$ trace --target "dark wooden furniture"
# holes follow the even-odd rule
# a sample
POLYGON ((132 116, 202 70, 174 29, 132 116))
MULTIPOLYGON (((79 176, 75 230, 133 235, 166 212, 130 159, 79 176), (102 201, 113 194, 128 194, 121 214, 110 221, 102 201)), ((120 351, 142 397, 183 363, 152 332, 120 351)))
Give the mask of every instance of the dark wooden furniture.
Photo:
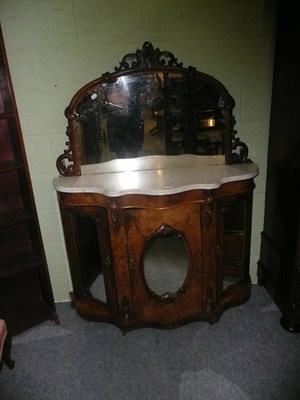
POLYGON ((60 176, 53 181, 58 195, 73 285, 72 302, 79 314, 85 318, 115 324, 124 332, 140 327, 172 328, 196 320, 217 322, 224 310, 248 300, 251 293, 249 270, 253 180, 258 173, 258 167, 247 158, 247 146, 236 137, 232 112, 234 101, 225 88, 219 81, 190 67, 185 69, 170 52, 162 52, 147 41, 141 50, 126 55, 115 71, 87 84, 76 93, 66 111, 68 119, 68 149, 56 160, 60 176), (158 139, 163 151, 154 152, 158 139), (159 127, 156 119, 158 109, 160 118, 159 127))
POLYGON ((300 47, 300 30, 297 16, 291 13, 287 2, 279 2, 273 82, 273 88, 268 157, 264 228, 261 237, 261 252, 258 264, 258 284, 264 285, 282 313, 281 324, 288 332, 300 332, 300 191, 300 125, 299 112, 300 104, 299 89, 300 47))
POLYGON ((15 364, 14 360, 11 359, 11 355, 12 339, 7 329, 6 321, 2 319, 0 319, 0 372, 1 370, 4 362, 10 369, 14 369, 15 364))
POLYGON ((0 314, 6 321, 10 334, 14 335, 48 319, 54 319, 58 322, 48 271, 33 194, 20 125, 3 39, 0 31, 0 44, 1 48, 0 59, 0 314))

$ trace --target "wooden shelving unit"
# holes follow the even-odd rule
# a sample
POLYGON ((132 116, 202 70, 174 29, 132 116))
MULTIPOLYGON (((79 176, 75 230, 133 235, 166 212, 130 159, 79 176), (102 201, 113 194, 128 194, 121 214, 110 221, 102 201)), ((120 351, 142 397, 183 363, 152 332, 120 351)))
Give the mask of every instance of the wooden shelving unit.
POLYGON ((1 27, 0 28, 0 161, 0 316, 6 320, 10 333, 14 335, 47 320, 52 319, 59 323, 56 311, 48 269, 37 214, 21 129, 4 43, 1 27))

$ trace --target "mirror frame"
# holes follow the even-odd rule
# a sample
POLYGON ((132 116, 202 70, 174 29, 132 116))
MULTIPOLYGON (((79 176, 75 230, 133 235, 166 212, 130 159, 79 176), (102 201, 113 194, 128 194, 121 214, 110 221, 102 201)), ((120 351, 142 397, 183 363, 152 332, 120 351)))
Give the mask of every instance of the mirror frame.
POLYGON ((112 73, 108 72, 104 73, 101 77, 91 81, 78 90, 65 110, 65 115, 68 121, 66 133, 68 140, 66 143, 67 148, 57 159, 56 166, 60 175, 67 176, 81 175, 81 163, 76 132, 76 119, 79 117, 76 111, 79 104, 88 92, 93 90, 102 84, 108 84, 116 82, 118 78, 134 74, 163 72, 164 73, 180 73, 190 77, 195 77, 204 83, 213 86, 220 94, 224 104, 222 108, 224 111, 225 126, 224 133, 224 150, 225 164, 233 164, 247 162, 251 162, 248 158, 248 146, 237 137, 237 131, 234 130, 235 120, 233 113, 233 109, 235 105, 235 101, 222 83, 212 76, 199 71, 194 66, 184 67, 182 62, 178 62, 174 54, 168 51, 162 51, 158 48, 154 49, 152 43, 148 41, 143 44, 142 49, 137 49, 135 53, 129 53, 124 56, 122 60, 112 73))

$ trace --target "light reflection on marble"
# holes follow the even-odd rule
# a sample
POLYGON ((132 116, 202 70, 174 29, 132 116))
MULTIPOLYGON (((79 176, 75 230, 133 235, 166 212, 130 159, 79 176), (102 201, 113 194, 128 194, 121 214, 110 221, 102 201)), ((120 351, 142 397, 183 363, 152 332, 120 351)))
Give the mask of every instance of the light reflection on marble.
POLYGON ((123 159, 122 158, 116 159, 103 163, 88 165, 83 165, 81 171, 82 175, 93 174, 117 172, 137 170, 139 171, 148 170, 158 170, 174 168, 186 168, 204 166, 221 165, 225 165, 225 157, 222 155, 201 156, 189 154, 183 154, 181 155, 155 155, 123 159))
POLYGON ((121 159, 113 160, 107 163, 82 166, 82 176, 62 177, 56 177, 53 182, 55 188, 58 192, 77 193, 83 192, 88 193, 99 193, 104 195, 113 197, 128 194, 137 194, 160 195, 172 194, 195 189, 215 189, 219 187, 224 183, 254 178, 259 174, 259 167, 254 163, 245 163, 228 165, 224 164, 224 156, 198 156, 185 154, 177 156, 152 156, 130 159, 121 159))

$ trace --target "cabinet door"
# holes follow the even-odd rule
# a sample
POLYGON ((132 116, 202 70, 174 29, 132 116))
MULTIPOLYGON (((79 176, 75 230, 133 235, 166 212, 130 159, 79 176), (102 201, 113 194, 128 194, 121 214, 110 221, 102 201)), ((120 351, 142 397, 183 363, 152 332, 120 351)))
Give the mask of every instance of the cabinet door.
POLYGON ((249 274, 250 243, 251 233, 252 199, 252 192, 238 196, 232 196, 226 197, 220 201, 218 226, 219 232, 218 239, 217 252, 220 259, 219 265, 221 269, 219 278, 220 292, 228 290, 239 286, 242 282, 246 282, 250 279, 249 274))
POLYGON ((107 216, 105 208, 99 207, 89 207, 81 211, 79 207, 75 210, 73 209, 61 210, 67 249, 71 268, 71 274, 74 292, 75 300, 85 297, 91 299, 91 304, 96 303, 99 308, 99 314, 102 310, 106 316, 109 309, 114 310, 116 301, 115 297, 113 269, 110 244, 107 223, 107 216))
POLYGON ((203 279, 200 210, 200 204, 192 204, 166 209, 131 209, 125 211, 126 230, 129 266, 132 294, 133 317, 145 322, 163 323, 164 325, 173 324, 201 313, 203 306, 203 297, 202 293, 203 279))

